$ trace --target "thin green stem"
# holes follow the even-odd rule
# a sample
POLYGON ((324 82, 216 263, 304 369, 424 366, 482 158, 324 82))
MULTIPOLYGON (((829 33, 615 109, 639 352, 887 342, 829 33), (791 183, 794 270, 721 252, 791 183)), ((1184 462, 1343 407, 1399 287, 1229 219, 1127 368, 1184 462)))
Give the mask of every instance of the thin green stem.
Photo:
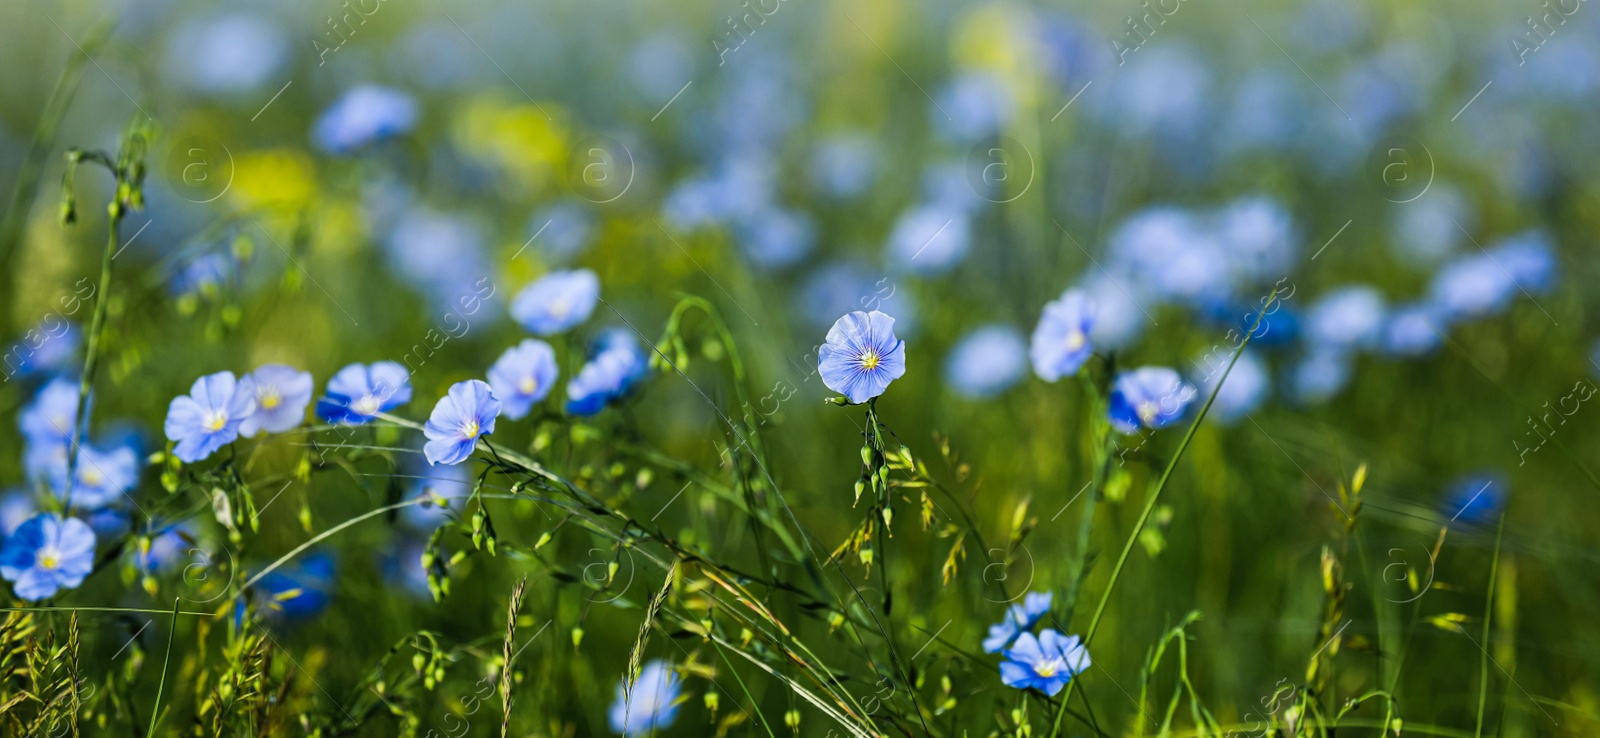
POLYGON ((1475 738, 1481 738, 1482 734, 1488 682, 1489 678, 1489 658, 1488 649, 1497 578, 1498 566, 1505 516, 1502 511, 1497 527, 1495 546, 1489 576, 1489 583, 1484 612, 1480 664, 1480 686, 1476 719, 1475 738))

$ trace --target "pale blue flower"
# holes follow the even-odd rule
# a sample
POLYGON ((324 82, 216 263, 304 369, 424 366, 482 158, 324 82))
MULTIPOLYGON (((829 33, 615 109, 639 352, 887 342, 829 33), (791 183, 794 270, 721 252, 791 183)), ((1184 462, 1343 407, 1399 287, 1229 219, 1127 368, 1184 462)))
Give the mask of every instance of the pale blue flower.
POLYGON ((1141 428, 1158 429, 1171 424, 1179 419, 1196 394, 1195 388, 1184 381, 1175 370, 1165 367, 1146 366, 1119 375, 1114 384, 1108 407, 1111 425, 1124 434, 1134 434, 1141 428))
MULTIPOLYGON (((1233 267, 1218 241, 1213 228, 1200 216, 1188 210, 1172 206, 1155 206, 1139 211, 1122 222, 1109 236, 1108 244, 1112 258, 1112 271, 1129 274, 1134 280, 1133 284, 1163 298, 1193 303, 1226 295, 1233 278, 1233 267)), ((1129 283, 1119 279, 1125 290, 1129 283)))
POLYGON ((1248 196, 1231 202, 1216 213, 1214 227, 1220 250, 1231 260, 1236 279, 1255 280, 1275 280, 1288 272, 1294 264, 1297 240, 1293 220, 1287 209, 1274 199, 1263 196, 1248 196))
POLYGON ((1304 324, 1306 338, 1315 348, 1340 351, 1375 347, 1380 340, 1386 315, 1385 301, 1381 294, 1371 286, 1358 285, 1341 288, 1321 297, 1308 310, 1304 324))
POLYGON ((1094 351, 1089 338, 1096 321, 1097 307, 1083 291, 1074 289, 1064 292, 1057 300, 1046 304, 1031 339, 1029 354, 1035 373, 1045 381, 1054 382, 1064 376, 1074 375, 1094 351))
POLYGON ((1231 353, 1215 352, 1204 357, 1205 362, 1195 362, 1201 369, 1201 376, 1197 378, 1203 394, 1208 395, 1222 383, 1208 416, 1226 425, 1255 410, 1266 396, 1270 385, 1269 375, 1263 363, 1253 350, 1246 349, 1223 380, 1223 375, 1232 357, 1231 353))
POLYGON ((990 627, 986 638, 982 645, 985 653, 996 653, 1010 646, 1019 633, 1029 630, 1049 612, 1053 599, 1053 592, 1031 592, 1024 595, 1023 602, 1011 605, 1007 610, 1001 622, 990 627))
POLYGON ((547 336, 563 333, 588 320, 598 303, 600 285, 598 277, 593 271, 583 269, 550 273, 528 285, 514 298, 510 308, 512 317, 526 329, 538 335, 547 336))
POLYGON ((260 367, 246 378, 254 390, 256 410, 240 424, 240 434, 246 437, 253 437, 263 430, 269 433, 282 433, 298 427, 303 421, 314 390, 312 374, 288 366, 277 364, 268 364, 260 367))
POLYGON ((608 404, 625 396, 637 382, 647 374, 649 366, 647 357, 640 349, 632 334, 622 329, 610 329, 601 335, 589 360, 567 386, 568 401, 566 408, 569 413, 581 416, 595 415, 608 404))
POLYGON ((910 209, 900 216, 889 235, 888 246, 890 263, 921 275, 933 275, 949 270, 965 258, 970 248, 971 228, 967 214, 959 210, 935 204, 927 204, 910 209))
POLYGON ((412 480, 411 496, 426 500, 417 504, 402 508, 401 517, 403 521, 417 530, 430 532, 449 519, 451 509, 460 510, 463 502, 471 496, 474 486, 474 477, 469 467, 463 465, 435 466, 420 464, 406 467, 411 471, 407 479, 412 480))
POLYGON ((25 407, 19 417, 19 427, 25 439, 31 444, 59 444, 70 443, 78 417, 80 389, 78 383, 65 378, 56 378, 43 386, 30 404, 25 407))
POLYGON ((640 736, 653 734, 670 727, 675 721, 681 689, 680 680, 668 662, 657 659, 643 665, 637 679, 633 682, 631 690, 625 690, 623 681, 617 684, 614 700, 608 712, 610 727, 613 732, 625 736, 640 736))
POLYGON ((529 220, 528 231, 533 247, 553 263, 564 263, 583 252, 592 240, 594 228, 592 215, 586 207, 573 200, 565 200, 541 209, 529 220))
POLYGON ((1294 397, 1302 403, 1320 403, 1332 398, 1348 383, 1351 373, 1351 360, 1345 352, 1331 349, 1313 349, 1295 368, 1291 377, 1290 386, 1294 397))
POLYGON ((406 404, 412 399, 412 389, 406 368, 394 361, 382 361, 367 365, 355 363, 343 368, 329 381, 324 396, 317 404, 317 415, 330 422, 358 425, 366 423, 378 414, 406 404))
POLYGON ((753 266, 762 269, 777 269, 790 266, 798 262, 811 252, 815 242, 816 228, 810 217, 797 211, 773 207, 762 210, 740 224, 737 229, 741 251, 753 266))
POLYGON ((248 380, 238 381, 232 373, 224 371, 198 378, 192 386, 189 395, 179 396, 171 401, 164 425, 166 437, 176 443, 174 454, 185 463, 194 463, 204 459, 223 446, 237 439, 241 425, 256 409, 253 388, 248 380))
POLYGON ((1448 320, 1443 311, 1430 303, 1424 302, 1400 306, 1391 311, 1384 329, 1382 346, 1385 353, 1392 356, 1414 357, 1430 353, 1441 344, 1441 331, 1447 330, 1448 320))
POLYGON ((21 525, 34 516, 37 510, 32 497, 23 489, 13 489, 0 496, 0 538, 12 535, 21 525))
POLYGON ((940 133, 957 142, 971 143, 1000 133, 1016 114, 1016 103, 1004 80, 995 75, 982 72, 966 72, 955 78, 937 94, 938 105, 930 111, 930 116, 940 133))
POLYGON ((559 373, 554 351, 547 343, 536 339, 525 339, 520 344, 505 351, 488 371, 487 379, 495 397, 501 401, 505 415, 514 420, 524 418, 534 405, 546 397, 555 384, 559 373))
POLYGON ((479 437, 492 433, 501 407, 488 384, 479 380, 468 380, 454 384, 445 397, 438 400, 424 428, 424 434, 429 439, 424 448, 424 453, 430 464, 457 465, 471 456, 476 449, 479 437))
MULTIPOLYGON (((115 502, 120 497, 137 487, 139 479, 139 461, 133 450, 125 445, 105 452, 86 444, 79 447, 75 481, 72 487, 71 502, 74 506, 92 510, 115 502)), ((50 486, 58 496, 65 490, 67 458, 63 457, 50 471, 50 486)))
POLYGON ((59 590, 77 588, 93 569, 96 540, 95 533, 82 521, 72 517, 63 521, 54 514, 46 513, 37 516, 22 524, 0 547, 0 576, 13 583, 13 593, 21 599, 32 602, 55 595, 59 590))
POLYGON ((1435 274, 1429 289, 1429 300, 1450 320, 1483 317, 1500 311, 1507 307, 1516 295, 1517 286, 1506 271, 1487 253, 1478 252, 1465 254, 1445 265, 1435 274))
POLYGON ((880 166, 880 158, 878 150, 872 139, 862 134, 840 134, 826 139, 817 145, 812 154, 811 163, 811 179, 816 188, 829 197, 842 200, 856 197, 865 193, 873 184, 877 177, 880 166))
POLYGON ((250 12, 230 11, 203 15, 184 22, 172 33, 166 55, 165 64, 172 78, 193 89, 211 94, 231 94, 257 90, 274 78, 285 67, 291 48, 290 35, 282 25, 265 16, 250 12))
POLYGON ((312 138, 318 148, 333 154, 347 154, 373 143, 407 133, 416 125, 419 115, 419 107, 415 99, 407 93, 391 88, 374 85, 361 85, 351 89, 321 114, 313 127, 312 138))
POLYGON ((819 373, 827 387, 846 396, 851 403, 859 404, 883 394, 891 382, 905 374, 905 343, 894 336, 895 319, 877 310, 871 312, 854 311, 839 318, 828 332, 825 342, 818 350, 819 373))
POLYGON ((1055 630, 1046 628, 1036 639, 1032 633, 1022 633, 1012 647, 1006 651, 1005 660, 1000 665, 1003 684, 1020 689, 1036 689, 1050 696, 1056 695, 1073 677, 1087 669, 1091 663, 1089 655, 1077 636, 1064 636, 1055 630))
POLYGON ((1020 331, 1009 325, 991 324, 974 330, 963 336, 951 350, 946 360, 945 371, 947 382, 956 393, 971 398, 980 399, 994 396, 1014 385, 1026 373, 1028 346, 1020 331))
POLYGON ((1438 263, 1455 251, 1465 238, 1462 229, 1473 230, 1476 224, 1475 210, 1460 190, 1442 182, 1435 182, 1425 195, 1416 201, 1393 209, 1392 244, 1398 254, 1414 265, 1429 266, 1438 263))

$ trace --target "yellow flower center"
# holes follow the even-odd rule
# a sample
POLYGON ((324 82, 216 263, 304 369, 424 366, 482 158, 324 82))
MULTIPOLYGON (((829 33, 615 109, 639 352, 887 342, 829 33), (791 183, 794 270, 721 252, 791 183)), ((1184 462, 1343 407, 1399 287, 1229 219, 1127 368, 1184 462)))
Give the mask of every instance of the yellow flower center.
POLYGON ((1037 666, 1035 670, 1038 676, 1044 677, 1048 678, 1056 674, 1064 665, 1059 658, 1055 658, 1048 661, 1037 666))
POLYGON ((258 392, 258 400, 259 404, 263 409, 270 410, 274 409, 281 404, 281 395, 278 389, 274 386, 263 386, 258 392))
POLYGON ((557 298, 550 303, 549 308, 549 313, 554 317, 564 317, 573 308, 569 300, 565 298, 557 298))
POLYGON ((350 408, 355 412, 362 415, 374 415, 379 411, 380 405, 379 399, 373 395, 365 395, 355 402, 350 408))
POLYGON ((206 413, 204 423, 204 427, 211 432, 216 432, 222 430, 226 425, 229 419, 227 413, 222 410, 217 410, 206 413))
POLYGON ((1141 419, 1146 425, 1150 425, 1158 416, 1160 411, 1157 403, 1148 401, 1140 404, 1138 408, 1138 414, 1141 419))
POLYGON ((1081 331, 1074 330, 1069 333, 1066 338, 1066 346, 1069 351, 1075 351, 1083 347, 1086 343, 1086 339, 1084 335, 1081 331))
POLYGON ((460 428, 460 431, 464 439, 473 439, 478 435, 479 429, 479 424, 474 420, 468 420, 463 422, 460 428))
POLYGON ((535 377, 530 375, 523 378, 519 385, 520 392, 525 395, 530 395, 534 393, 538 387, 537 381, 535 377))
POLYGON ((103 476, 98 469, 92 466, 85 468, 80 475, 80 480, 85 486, 92 487, 100 485, 103 480, 103 476))
POLYGON ((51 548, 41 548, 37 555, 37 565, 41 568, 49 570, 55 570, 60 564, 60 553, 51 548))
POLYGON ((874 369, 881 363, 881 358, 874 349, 867 349, 861 356, 859 360, 862 368, 869 371, 874 369))

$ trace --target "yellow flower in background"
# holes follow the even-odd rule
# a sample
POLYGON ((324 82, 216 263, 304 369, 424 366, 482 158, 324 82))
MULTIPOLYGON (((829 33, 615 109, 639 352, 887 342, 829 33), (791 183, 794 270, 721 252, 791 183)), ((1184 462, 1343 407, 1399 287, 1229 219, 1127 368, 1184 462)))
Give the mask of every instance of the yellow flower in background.
POLYGON ((992 3, 974 10, 957 23, 952 35, 951 57, 960 67, 991 72, 1005 83, 1015 99, 1023 106, 1030 106, 1037 101, 1042 57, 1034 37, 1029 31, 1033 25, 1032 15, 1028 11, 992 3))
POLYGON ((517 190, 536 192, 559 183, 566 160, 570 134, 560 107, 553 103, 510 102, 493 95, 482 95, 469 101, 454 122, 453 133, 456 146, 479 162, 499 169, 517 190))
POLYGON ((272 204, 288 207, 299 207, 310 203, 317 191, 314 165, 305 152, 293 149, 273 149, 243 153, 237 157, 235 179, 229 191, 232 197, 243 206, 249 207, 272 204))
POLYGON ((342 255, 356 252, 368 239, 368 224, 359 202, 347 199, 341 199, 330 203, 320 204, 313 214, 315 219, 312 228, 311 250, 316 253, 335 255, 342 255))

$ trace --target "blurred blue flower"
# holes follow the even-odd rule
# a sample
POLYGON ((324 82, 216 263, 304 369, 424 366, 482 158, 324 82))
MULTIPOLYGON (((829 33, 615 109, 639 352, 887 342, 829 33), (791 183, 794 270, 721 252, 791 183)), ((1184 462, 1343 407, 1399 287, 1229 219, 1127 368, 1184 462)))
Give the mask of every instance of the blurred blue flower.
POLYGON ((1080 281, 1080 288, 1095 306, 1096 314, 1089 338, 1092 345, 1113 349, 1125 348, 1138 338, 1147 322, 1152 322, 1141 302, 1147 302, 1153 306, 1153 299, 1125 272, 1120 272, 1115 276, 1093 267, 1080 281))
POLYGON ((1430 353, 1441 344, 1441 332, 1448 327, 1447 316, 1438 308, 1429 302, 1417 302, 1396 307, 1390 314, 1384 328, 1382 346, 1385 355, 1401 357, 1414 357, 1430 353))
POLYGON ((891 382, 905 374, 905 343, 894 336, 895 318, 875 310, 871 312, 854 311, 839 318, 828 332, 824 343, 818 350, 819 374, 828 388, 845 395, 851 403, 859 404, 883 394, 891 382))
POLYGON ((637 736, 650 735, 670 727, 675 720, 681 688, 679 679, 668 662, 658 659, 645 663, 630 690, 625 690, 625 682, 618 682, 614 700, 608 712, 610 726, 613 732, 625 736, 637 736))
POLYGON ((19 489, 13 489, 0 496, 0 538, 12 535, 22 524, 34 516, 36 508, 31 495, 25 490, 19 489))
POLYGON ((962 143, 970 143, 999 134, 1015 115, 1016 103, 1003 80, 990 73, 969 71, 961 74, 949 82, 936 96, 936 107, 929 112, 937 130, 947 138, 962 143))
POLYGON ((254 437, 258 432, 281 433, 297 428, 303 421, 314 390, 312 374, 285 365, 267 364, 258 368, 245 378, 253 388, 256 407, 254 412, 240 424, 240 433, 246 437, 254 437))
POLYGON ((598 302, 600 285, 598 277, 593 271, 583 269, 550 273, 523 288, 513 300, 510 309, 512 317, 526 329, 538 335, 547 336, 565 332, 588 320, 598 302))
POLYGON ((1272 280, 1286 275, 1294 264, 1297 239, 1292 218, 1288 210, 1275 200, 1264 196, 1247 196, 1233 201, 1218 211, 1215 216, 1216 239, 1232 264, 1236 276, 1248 280, 1272 280))
POLYGON ((179 297, 197 295, 213 298, 219 295, 222 287, 230 282, 236 266, 234 260, 227 254, 212 251, 201 254, 185 264, 169 284, 169 292, 174 296, 179 297))
POLYGON ((629 53, 626 61, 630 80, 636 90, 658 108, 685 88, 686 83, 692 78, 694 70, 694 56, 687 42, 676 32, 663 30, 655 32, 641 40, 629 53))
POLYGON ((1486 252, 1464 254, 1443 266, 1435 275, 1430 284, 1428 298, 1446 320, 1453 321, 1463 319, 1484 317, 1502 310, 1507 307, 1516 294, 1517 286, 1506 271, 1486 252))
POLYGON ((380 565, 386 579, 390 583, 401 587, 412 596, 431 599, 427 570, 422 566, 422 558, 427 547, 423 541, 409 540, 381 556, 380 565))
POLYGON ((97 537, 101 539, 112 540, 119 539, 130 531, 131 526, 129 514, 124 510, 120 508, 108 506, 80 513, 97 537))
POLYGON ((323 112, 314 125, 311 137, 318 148, 333 154, 347 154, 373 143, 407 133, 415 126, 419 115, 419 108, 415 99, 407 93, 391 88, 368 84, 352 88, 323 112))
POLYGON ((356 363, 345 366, 329 381, 323 397, 317 403, 317 415, 329 422, 357 425, 369 422, 376 414, 407 404, 413 395, 408 373, 403 366, 392 361, 382 361, 367 365, 356 363))
POLYGON ((13 583, 13 593, 21 599, 32 602, 52 596, 60 590, 77 588, 93 569, 96 540, 94 532, 82 521, 72 517, 63 521, 54 514, 47 513, 36 516, 23 524, 0 545, 0 576, 13 583))
POLYGON ((184 537, 188 532, 188 526, 183 524, 169 526, 151 537, 148 552, 139 552, 137 562, 140 569, 147 573, 153 573, 170 571, 183 561, 188 560, 184 556, 185 549, 191 545, 184 537))
POLYGON ((469 467, 458 465, 438 467, 418 463, 411 471, 410 478, 414 480, 411 490, 412 498, 425 498, 424 502, 402 508, 401 519, 417 530, 430 532, 449 519, 451 506, 459 507, 471 495, 474 485, 474 479, 469 467))
POLYGON ((1226 296, 1232 277, 1232 266, 1217 242, 1215 234, 1203 218, 1186 209, 1162 205, 1144 209, 1127 218, 1111 234, 1108 242, 1112 257, 1113 270, 1126 272, 1150 291, 1163 298, 1193 303, 1226 296))
POLYGON ((611 402, 625 396, 637 381, 643 378, 649 369, 647 357, 642 353, 632 334, 622 329, 609 329, 597 340, 591 358, 567 385, 567 412, 581 416, 594 415, 611 402))
POLYGON ((1495 473, 1479 473, 1458 480, 1450 486, 1443 502, 1443 514, 1449 515, 1451 521, 1479 525, 1492 522, 1503 508, 1508 484, 1503 476, 1495 473))
POLYGON ((738 228, 739 244, 746 259, 758 269, 775 269, 787 267, 799 262, 811 252, 815 242, 816 228, 810 217, 800 212, 770 206, 741 223, 738 228))
POLYGON ((467 380, 453 385, 445 396, 437 402, 424 428, 424 434, 429 439, 424 448, 424 453, 430 464, 457 465, 474 454, 479 437, 492 433, 501 407, 488 384, 479 380, 467 380))
POLYGON ((525 339, 520 344, 505 351, 488 371, 487 377, 495 397, 501 400, 505 415, 513 421, 525 417, 534 405, 546 397, 555 383, 559 372, 553 349, 545 342, 535 339, 525 339))
POLYGON ((529 235, 538 234, 533 241, 534 246, 552 263, 565 263, 585 250, 592 239, 593 231, 592 215, 587 208, 575 201, 565 200, 541 209, 529 221, 529 235))
POLYGON ((30 404, 25 407, 19 417, 19 427, 29 444, 61 444, 70 443, 78 416, 80 388, 77 383, 60 376, 44 385, 30 404))
POLYGON ((320 613, 331 601, 336 570, 335 560, 326 553, 316 553, 307 556, 298 563, 278 568, 261 577, 256 584, 257 598, 263 617, 275 620, 302 620, 320 613))
POLYGON ((0 373, 7 373, 6 379, 30 377, 65 372, 75 358, 81 339, 81 333, 76 325, 57 318, 60 327, 52 329, 47 324, 48 318, 57 316, 48 316, 26 335, 37 336, 35 340, 25 338, 14 343, 0 359, 0 373))
POLYGON ((1305 322, 1305 335, 1308 342, 1318 349, 1340 351, 1375 347, 1380 339, 1386 314, 1384 297, 1375 289, 1364 285, 1355 285, 1341 288, 1322 296, 1308 310, 1305 322))
POLYGON ((1503 239, 1488 250, 1496 265, 1503 270, 1519 289, 1536 294, 1548 291, 1554 284, 1557 266, 1550 235, 1543 230, 1526 230, 1503 239))
POLYGON ((1470 202, 1460 190, 1446 183, 1436 182, 1423 197, 1394 210, 1391 241, 1396 253, 1414 265, 1430 266, 1438 263, 1453 252, 1464 238, 1461 228, 1471 231, 1475 226, 1475 211, 1470 202))
POLYGON ((1184 381, 1175 370, 1165 367, 1146 366, 1119 375, 1114 383, 1108 407, 1111 426, 1125 434, 1135 434, 1141 426, 1152 429, 1159 429, 1171 424, 1181 418, 1186 408, 1196 395, 1195 388, 1184 381))
POLYGON ((256 409, 253 389, 248 379, 241 382, 229 371, 199 377, 191 387, 190 394, 174 398, 170 403, 164 426, 166 437, 176 443, 174 454, 185 463, 194 463, 204 459, 223 446, 237 439, 241 425, 256 409))
POLYGON ((1021 632, 1030 629, 1047 614, 1051 606, 1053 597, 1052 592, 1032 592, 1026 594, 1022 603, 1014 604, 1007 608, 1001 622, 991 626, 982 646, 986 653, 996 653, 1008 647, 1021 632))
POLYGON ((1270 379, 1264 364, 1254 352, 1247 349, 1241 353, 1231 369, 1223 380, 1231 355, 1212 356, 1210 365, 1203 367, 1204 376, 1197 378, 1202 394, 1207 396, 1223 382, 1208 416, 1223 424, 1229 424, 1251 412, 1266 398, 1270 384, 1270 379))
POLYGON ((1151 133, 1173 138, 1185 138, 1197 131, 1206 129, 1211 119, 1209 105, 1214 96, 1210 92, 1212 75, 1204 57, 1181 41, 1149 45, 1138 52, 1124 55, 1126 65, 1117 71, 1120 77, 1116 85, 1099 94, 1091 93, 1086 103, 1104 125, 1115 126, 1133 133, 1151 133))
POLYGON ((1349 356, 1343 351, 1335 349, 1314 348, 1294 367, 1289 384, 1292 395, 1297 401, 1304 403, 1320 403, 1332 398, 1344 388, 1351 376, 1351 362, 1349 356))
POLYGON ((970 247, 971 236, 968 216, 960 210, 930 204, 918 206, 903 213, 896 222, 888 238, 889 259, 892 264, 922 275, 938 274, 952 268, 965 257, 970 247))
POLYGON ((1291 72, 1257 68, 1246 73, 1236 88, 1228 116, 1228 122, 1219 133, 1226 136, 1228 145, 1243 147, 1260 146, 1280 150, 1291 143, 1302 127, 1304 96, 1291 72))
POLYGON ((484 257, 485 239, 480 229, 469 220, 414 204, 400 211, 392 223, 380 223, 379 227, 389 227, 382 242, 390 264, 398 275, 427 294, 434 304, 450 310, 457 310, 463 297, 477 293, 481 280, 493 273, 484 257))
POLYGON ((1064 636, 1053 629, 1046 628, 1036 637, 1031 633, 1022 633, 1011 648, 1007 650, 1000 666, 1003 684, 1019 689, 1033 688, 1053 697, 1077 674, 1087 669, 1091 663, 1089 655, 1077 636, 1064 636))
POLYGON ((902 332, 909 332, 905 325, 911 321, 903 314, 913 308, 908 294, 890 278, 869 270, 867 266, 857 261, 835 261, 822 266, 807 276, 798 289, 796 297, 801 314, 812 327, 820 329, 830 326, 841 314, 856 310, 893 310, 901 315, 898 324, 902 332))
MULTIPOLYGON (((131 448, 121 447, 104 452, 85 443, 79 447, 75 482, 72 487, 71 501, 74 506, 92 510, 117 501, 119 497, 137 487, 139 479, 139 464, 137 456, 131 448)), ((51 489, 59 496, 66 488, 67 459, 63 456, 58 463, 52 464, 49 476, 51 489)))
POLYGON ((1029 354, 1035 373, 1045 381, 1054 382, 1063 376, 1073 376, 1094 351, 1089 337, 1096 321, 1097 307, 1082 290, 1073 289, 1065 292, 1056 300, 1045 305, 1040 320, 1032 334, 1029 354))
POLYGON ((245 11, 229 11, 192 18, 180 25, 171 35, 164 63, 172 78, 192 89, 205 93, 218 94, 238 93, 256 90, 277 75, 287 63, 291 45, 289 33, 280 24, 265 16, 245 11))
POLYGON ((846 200, 862 195, 872 187, 879 173, 881 156, 873 140, 864 134, 849 133, 834 135, 818 143, 812 153, 810 168, 811 181, 820 193, 833 199, 846 200))
POLYGON ((1013 386, 1027 370, 1028 343, 1015 327, 1003 324, 991 324, 975 329, 959 339, 948 355, 945 364, 946 381, 956 393, 969 398, 980 399, 994 396, 1013 386))

